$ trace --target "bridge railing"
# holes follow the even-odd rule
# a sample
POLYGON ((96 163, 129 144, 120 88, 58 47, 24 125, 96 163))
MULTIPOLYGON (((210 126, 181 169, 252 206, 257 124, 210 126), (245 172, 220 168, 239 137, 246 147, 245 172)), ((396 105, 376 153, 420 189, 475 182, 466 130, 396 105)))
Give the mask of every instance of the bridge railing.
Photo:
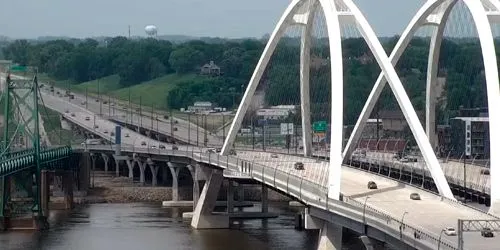
MULTIPOLYGON (((346 211, 351 208, 350 215, 355 216, 359 220, 378 227, 384 227, 389 230, 394 234, 399 234, 400 239, 406 242, 413 242, 416 246, 420 245, 427 246, 427 248, 436 248, 440 243, 440 249, 448 249, 452 250, 457 249, 452 243, 445 239, 439 240, 439 236, 420 228, 405 223, 383 211, 365 204, 357 200, 347 196, 343 196, 341 201, 328 198, 328 192, 327 187, 318 183, 308 180, 304 172, 288 168, 281 168, 274 165, 266 165, 239 158, 236 156, 223 156, 219 154, 205 151, 201 148, 195 147, 187 147, 182 150, 172 150, 131 147, 124 146, 121 150, 131 150, 135 153, 142 153, 164 155, 184 156, 196 161, 218 166, 225 169, 242 173, 249 177, 282 191, 296 198, 309 205, 334 213, 339 213, 342 209, 346 211), (344 202, 339 206, 340 202, 344 202)), ((109 146, 101 145, 89 145, 88 149, 109 149, 109 146)))

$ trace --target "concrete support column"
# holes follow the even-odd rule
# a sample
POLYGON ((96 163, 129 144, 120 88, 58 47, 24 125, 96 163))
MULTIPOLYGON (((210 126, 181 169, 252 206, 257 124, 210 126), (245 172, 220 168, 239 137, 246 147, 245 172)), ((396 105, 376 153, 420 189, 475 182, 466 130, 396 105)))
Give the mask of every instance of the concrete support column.
POLYGON ((193 182, 193 210, 196 206, 199 198, 200 193, 199 186, 199 182, 197 177, 196 174, 197 171, 196 168, 191 165, 188 165, 187 168, 189 169, 193 182))
POLYGON ((91 163, 92 163, 91 167, 91 171, 95 171, 96 167, 96 162, 97 158, 96 155, 95 155, 91 153, 91 163))
POLYGON ((227 211, 228 213, 232 213, 234 210, 234 190, 233 181, 229 180, 228 182, 227 195, 227 211))
POLYGON ((50 182, 49 184, 50 178, 50 172, 47 170, 41 170, 40 181, 39 186, 40 184, 40 201, 41 215, 46 216, 46 218, 49 214, 49 209, 50 189, 50 182))
POLYGON ((241 184, 239 184, 238 187, 238 201, 240 202, 244 202, 244 186, 241 184))
MULTIPOLYGON (((9 197, 11 192, 11 178, 10 176, 6 176, 4 177, 0 177, 0 192, 0 199, 3 199, 5 195, 6 196, 9 197)), ((0 230, 7 230, 10 226, 10 211, 7 206, 6 207, 4 203, 3 205, 3 200, 0 200, 0 205, 4 207, 0 207, 0 209, 4 209, 3 211, 3 215, 0 219, 0 230)), ((4 201, 8 202, 8 199, 4 201)))
POLYGON ((152 175, 152 185, 153 187, 157 186, 157 178, 159 166, 155 165, 154 162, 148 162, 148 165, 151 171, 152 175))
POLYGON ((79 174, 79 183, 80 191, 88 191, 88 190, 90 186, 90 175, 91 163, 91 158, 90 153, 86 152, 84 152, 82 158, 81 169, 80 167, 79 174))
POLYGON ((120 160, 116 160, 118 161, 114 161, 117 163, 115 167, 115 176, 118 177, 119 177, 120 171, 120 160))
POLYGON ((126 162, 128 169, 128 178, 132 178, 132 180, 134 176, 133 175, 133 169, 135 162, 131 160, 128 159, 124 162, 126 162))
POLYGON ((266 184, 262 184, 261 204, 261 212, 263 213, 267 213, 268 211, 268 188, 264 185, 266 184))
POLYGON ((363 235, 359 237, 361 238, 360 239, 364 245, 366 249, 367 250, 374 250, 374 247, 372 242, 368 236, 364 235, 363 235))
POLYGON ((342 226, 337 225, 329 222, 325 222, 320 230, 320 237, 317 250, 341 250, 342 248, 342 226))
POLYGON ((105 167, 105 173, 109 172, 108 171, 109 158, 108 155, 107 155, 104 153, 101 154, 101 155, 104 161, 105 167))
MULTIPOLYGON (((172 201, 177 201, 179 200, 178 195, 179 197, 178 188, 178 176, 180 171, 180 167, 177 167, 169 166, 169 169, 171 173, 172 177, 172 201)), ((169 165, 171 165, 170 163, 169 165)))
POLYGON ((64 199, 65 209, 69 210, 73 208, 73 172, 71 171, 65 171, 63 174, 62 178, 64 195, 64 199))
POLYGON ((193 213, 193 217, 191 223, 191 227, 198 229, 206 229, 225 228, 229 228, 229 217, 226 215, 218 215, 212 214, 214 208, 216 204, 217 197, 223 180, 223 175, 222 170, 214 169, 210 176, 205 184, 196 207, 193 213))
POLYGON ((138 166, 139 164, 140 172, 140 184, 143 185, 145 184, 145 174, 146 162, 141 162, 139 159, 137 162, 138 166))

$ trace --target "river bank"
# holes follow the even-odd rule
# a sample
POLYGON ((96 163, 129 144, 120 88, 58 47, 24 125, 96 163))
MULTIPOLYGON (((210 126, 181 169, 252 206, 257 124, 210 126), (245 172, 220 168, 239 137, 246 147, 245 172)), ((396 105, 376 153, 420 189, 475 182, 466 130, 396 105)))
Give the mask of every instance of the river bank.
MULTIPOLYGON (((120 203, 153 202, 159 202, 172 200, 172 188, 168 186, 161 186, 153 187, 148 184, 141 186, 139 182, 134 181, 127 177, 115 177, 113 172, 106 173, 102 171, 96 171, 91 178, 91 187, 85 196, 79 195, 75 191, 74 202, 76 204, 120 203)), ((245 201, 260 201, 261 188, 257 185, 245 187, 244 193, 245 201)), ((180 200, 192 200, 193 195, 191 186, 180 186, 178 190, 180 200)), ((268 197, 269 201, 288 202, 290 199, 272 190, 269 190, 268 197)), ((222 185, 219 195, 219 200, 226 200, 226 185, 222 185)), ((62 201, 62 197, 51 197, 51 202, 58 202, 62 201)))

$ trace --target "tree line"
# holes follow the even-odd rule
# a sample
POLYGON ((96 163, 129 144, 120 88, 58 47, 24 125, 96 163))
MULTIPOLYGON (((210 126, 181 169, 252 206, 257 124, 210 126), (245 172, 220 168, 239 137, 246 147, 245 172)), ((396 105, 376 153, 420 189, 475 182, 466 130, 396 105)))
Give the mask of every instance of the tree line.
MULTIPOLYGON (((32 42, 25 40, 16 40, 2 47, 4 57, 22 65, 37 66, 39 71, 59 80, 69 80, 79 83, 115 74, 119 75, 121 86, 127 87, 168 74, 186 75, 199 73, 199 67, 210 61, 215 61, 222 71, 222 76, 202 76, 189 78, 177 84, 170 92, 165 94, 170 108, 178 108, 185 107, 195 101, 212 101, 224 107, 235 107, 239 102, 264 48, 266 41, 256 40, 224 40, 212 43, 195 40, 177 44, 162 40, 150 39, 128 39, 124 37, 115 37, 102 42, 91 39, 77 40, 55 40, 43 42, 32 42)), ((442 46, 439 67, 439 76, 446 77, 445 94, 439 101, 442 109, 438 112, 441 120, 461 106, 470 107, 486 106, 486 99, 484 69, 478 41, 473 39, 451 40, 444 39, 442 46)), ((360 38, 343 39, 343 62, 345 107, 344 120, 345 124, 354 124, 380 72, 380 69, 364 40, 360 38)), ((284 39, 279 43, 275 52, 257 90, 266 93, 264 100, 268 105, 287 104, 298 104, 300 99, 300 39, 291 37, 284 39)), ((429 38, 414 38, 396 66, 399 75, 416 109, 423 110, 425 106, 425 88, 429 38)), ((311 68, 311 92, 313 120, 329 117, 331 84, 328 42, 324 39, 317 39, 314 43, 311 54, 314 62, 311 68)), ((396 109, 397 103, 387 88, 383 91, 379 109, 396 109)), ((389 54, 398 38, 385 39, 383 46, 389 54)))

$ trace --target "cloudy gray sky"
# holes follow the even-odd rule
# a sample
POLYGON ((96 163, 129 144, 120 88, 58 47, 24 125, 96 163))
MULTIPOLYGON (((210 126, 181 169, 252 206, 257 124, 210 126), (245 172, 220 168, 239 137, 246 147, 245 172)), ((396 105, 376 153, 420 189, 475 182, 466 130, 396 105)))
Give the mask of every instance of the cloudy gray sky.
MULTIPOLYGON (((129 24, 132 30, 132 35, 143 35, 143 29, 145 25, 154 24, 159 27, 159 34, 203 36, 214 36, 235 38, 240 37, 260 37, 266 33, 270 33, 290 0, 135 0, 0 0, 0 34, 16 38, 34 38, 40 36, 62 36, 81 37, 127 35, 129 24)), ((370 22, 378 35, 385 36, 400 33, 424 1, 420 0, 354 0, 370 22)))

